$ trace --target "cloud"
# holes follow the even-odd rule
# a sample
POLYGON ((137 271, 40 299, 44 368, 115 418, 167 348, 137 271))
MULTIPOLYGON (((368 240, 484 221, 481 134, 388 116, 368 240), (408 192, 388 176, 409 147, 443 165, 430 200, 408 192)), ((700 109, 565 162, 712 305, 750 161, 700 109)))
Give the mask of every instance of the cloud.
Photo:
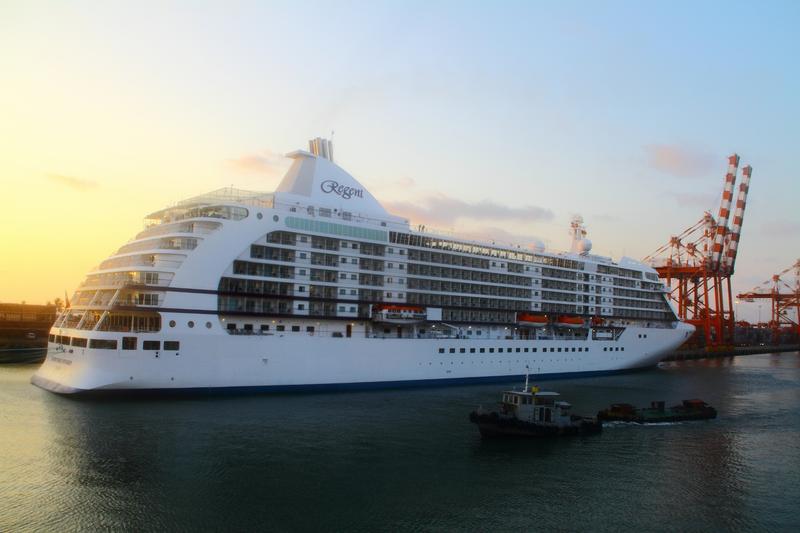
POLYGON ((800 233, 800 222, 784 220, 772 220, 761 225, 761 232, 768 235, 783 236, 794 236, 800 233))
POLYGON ((643 146, 647 156, 649 165, 656 170, 679 177, 691 177, 704 176, 715 170, 717 161, 713 155, 691 147, 675 145, 656 144, 643 146))
POLYGON ((597 213, 588 217, 594 222, 612 222, 614 223, 622 221, 622 218, 616 215, 611 214, 607 213, 597 213))
POLYGON ((439 193, 424 196, 418 201, 389 201, 383 203, 388 211, 409 219, 416 223, 439 225, 450 225, 459 220, 467 219, 476 220, 517 220, 529 222, 548 221, 554 219, 554 214, 548 209, 536 206, 510 207, 488 200, 472 203, 467 202, 439 193))
POLYGON ((667 192, 667 194, 675 198, 680 206, 696 207, 704 209, 716 209, 715 203, 716 205, 719 201, 719 193, 717 192, 696 193, 688 192, 667 192))
POLYGON ((45 177, 49 180, 56 183, 78 191, 86 191, 100 187, 97 182, 76 177, 57 174, 46 174, 45 177))
POLYGON ((258 153, 243 155, 237 158, 227 160, 228 165, 235 170, 242 173, 251 174, 256 174, 271 177, 278 177, 282 175, 289 165, 288 159, 278 153, 268 150, 264 150, 258 153))
POLYGON ((477 241, 488 242, 492 242, 501 245, 519 246, 523 249, 529 249, 537 243, 545 243, 544 239, 534 235, 525 233, 522 234, 509 232, 504 229, 496 227, 485 227, 478 230, 468 230, 459 231, 459 237, 477 241))

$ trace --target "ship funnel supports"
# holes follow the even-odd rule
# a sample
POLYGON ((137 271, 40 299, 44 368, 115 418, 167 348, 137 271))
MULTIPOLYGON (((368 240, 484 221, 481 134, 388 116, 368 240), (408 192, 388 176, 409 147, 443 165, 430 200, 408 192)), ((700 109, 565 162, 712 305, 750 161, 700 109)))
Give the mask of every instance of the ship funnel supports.
POLYGON ((327 159, 333 162, 333 148, 332 141, 318 137, 309 141, 309 150, 313 155, 327 159))

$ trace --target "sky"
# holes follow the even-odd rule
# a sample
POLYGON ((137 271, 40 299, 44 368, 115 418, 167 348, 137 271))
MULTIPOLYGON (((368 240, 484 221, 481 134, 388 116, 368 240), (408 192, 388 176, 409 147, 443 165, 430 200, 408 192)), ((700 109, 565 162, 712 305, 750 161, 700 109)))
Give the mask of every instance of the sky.
MULTIPOLYGON (((752 288, 800 258, 800 225, 797 147, 800 143, 800 2, 533 2, 243 2, 52 2, 4 0, 0 10, 0 301, 39 303, 71 293, 90 269, 140 231, 144 215, 181 199, 226 186, 272 191, 289 162, 281 155, 306 146, 308 138, 333 135, 336 162, 355 176, 391 211, 431 227, 523 246, 540 239, 551 251, 569 248, 569 218, 582 214, 596 253, 641 259, 710 211, 716 214, 729 153, 737 152, 754 169, 733 285, 736 292, 752 288)), ((741 303, 740 314, 754 320, 757 305, 741 303)))

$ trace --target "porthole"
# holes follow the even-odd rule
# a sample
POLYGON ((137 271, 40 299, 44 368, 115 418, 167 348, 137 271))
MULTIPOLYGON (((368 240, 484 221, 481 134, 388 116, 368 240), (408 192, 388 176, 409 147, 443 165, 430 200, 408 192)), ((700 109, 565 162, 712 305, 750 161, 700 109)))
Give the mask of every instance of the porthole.
POLYGON ((263 214, 261 213, 257 213, 257 217, 259 220, 263 218, 263 214))
POLYGON ((175 327, 176 326, 176 322, 173 320, 172 319, 169 323, 170 328, 171 327, 175 327))
POLYGON ((188 325, 189 328, 193 328, 195 324, 194 321, 188 321, 187 325, 188 325))
POLYGON ((212 326, 211 322, 206 322, 205 326, 207 327, 205 328, 211 329, 212 326))
POLYGON ((279 219, 278 215, 274 215, 273 217, 273 221, 278 223, 279 219))

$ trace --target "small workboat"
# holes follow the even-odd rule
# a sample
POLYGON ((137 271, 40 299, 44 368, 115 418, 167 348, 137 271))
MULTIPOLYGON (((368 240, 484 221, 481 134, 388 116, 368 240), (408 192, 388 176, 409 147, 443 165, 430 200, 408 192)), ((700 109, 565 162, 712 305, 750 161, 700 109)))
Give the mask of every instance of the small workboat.
POLYGON ((571 406, 568 402, 559 400, 559 392, 542 391, 537 387, 528 388, 526 378, 526 387, 520 391, 512 390, 503 392, 498 411, 487 411, 481 408, 470 413, 470 421, 476 424, 483 438, 502 437, 547 437, 599 433, 602 429, 602 425, 597 419, 579 416, 570 413, 571 406))
POLYGON ((665 408, 665 401, 653 401, 649 408, 637 408, 630 404, 623 403, 613 404, 608 408, 598 412, 597 419, 601 421, 613 421, 630 422, 642 424, 699 420, 716 418, 717 411, 701 399, 691 399, 683 400, 681 404, 665 408))

